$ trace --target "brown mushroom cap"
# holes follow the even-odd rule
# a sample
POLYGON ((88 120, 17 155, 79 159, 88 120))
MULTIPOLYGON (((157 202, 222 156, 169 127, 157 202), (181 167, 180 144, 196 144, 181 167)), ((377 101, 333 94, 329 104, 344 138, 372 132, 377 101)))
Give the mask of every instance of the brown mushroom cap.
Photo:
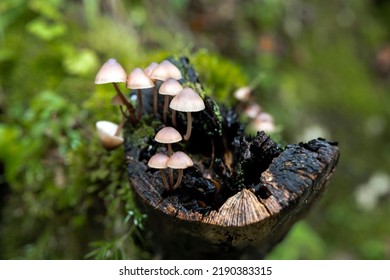
POLYGON ((175 128, 171 127, 163 127, 155 136, 155 141, 166 144, 174 143, 178 142, 182 140, 182 136, 181 135, 175 128))
POLYGON ((159 169, 163 169, 167 168, 167 165, 169 158, 167 155, 161 153, 157 153, 150 158, 148 162, 148 166, 152 168, 159 169))
POLYGON ((169 159, 167 165, 169 168, 176 169, 185 169, 191 166, 193 166, 193 162, 191 158, 186 154, 184 152, 178 151, 179 152, 175 152, 169 159))
POLYGON ((205 105, 204 102, 197 92, 190 88, 184 88, 180 93, 173 98, 169 105, 171 109, 182 112, 197 112, 205 109, 205 105))
POLYGON ((175 80, 179 80, 183 77, 179 69, 173 64, 169 61, 168 60, 164 60, 153 70, 150 76, 152 79, 164 81, 170 78, 177 79, 175 80))
POLYGON ((127 88, 134 89, 140 89, 151 88, 155 86, 153 82, 145 72, 140 68, 136 68, 128 75, 127 80, 127 88))
POLYGON ((153 71, 158 65, 159 64, 155 62, 151 62, 144 70, 144 71, 150 78, 152 71, 153 73, 153 71))
POLYGON ((122 82, 126 82, 126 78, 127 76, 126 72, 123 68, 115 59, 112 58, 105 62, 99 70, 95 78, 95 84, 117 83, 122 82))
POLYGON ((160 87, 159 92, 162 95, 166 95, 175 96, 180 93, 183 89, 182 85, 176 80, 172 78, 169 78, 162 83, 160 87))
POLYGON ((112 122, 106 121, 100 121, 96 122, 96 128, 101 142, 104 148, 108 150, 114 149, 118 147, 123 143, 124 139, 120 136, 116 136, 115 134, 117 131, 119 126, 116 124, 112 122))

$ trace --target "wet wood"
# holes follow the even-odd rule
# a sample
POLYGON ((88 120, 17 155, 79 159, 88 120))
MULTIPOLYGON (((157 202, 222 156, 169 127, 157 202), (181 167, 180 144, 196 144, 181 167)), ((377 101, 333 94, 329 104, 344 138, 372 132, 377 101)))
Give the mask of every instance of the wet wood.
POLYGON ((336 144, 321 139, 311 141, 307 144, 291 145, 272 161, 270 165, 260 176, 260 182, 252 189, 243 189, 231 197, 217 210, 213 210, 207 215, 187 210, 181 206, 176 196, 163 197, 164 190, 158 178, 146 172, 146 167, 141 163, 130 160, 129 169, 139 171, 130 175, 131 184, 136 194, 138 204, 144 212, 148 214, 148 225, 153 234, 151 241, 155 250, 159 253, 162 258, 180 258, 193 259, 216 258, 220 259, 245 258, 257 258, 262 257, 275 245, 282 239, 294 223, 302 217, 318 199, 325 187, 333 172, 338 160, 339 152, 336 144))
MULTIPOLYGON (((146 226, 149 234, 145 235, 153 253, 164 259, 215 259, 262 258, 283 238, 296 221, 303 217, 324 191, 329 180, 335 169, 339 156, 338 144, 318 138, 307 143, 293 144, 282 148, 271 140, 263 131, 252 137, 243 135, 243 126, 238 120, 237 116, 231 109, 219 107, 213 100, 205 96, 206 111, 194 115, 194 126, 190 140, 181 145, 180 149, 190 153, 194 162, 194 167, 185 170, 181 186, 173 192, 166 192, 159 170, 147 168, 146 163, 152 154, 163 148, 151 139, 144 139, 144 145, 139 145, 131 136, 136 127, 127 127, 128 132, 125 138, 127 165, 130 181, 138 207, 148 215, 146 226)), ((190 82, 199 83, 196 74, 187 64, 184 75, 190 82)), ((178 114, 178 131, 183 131, 186 125, 184 116, 178 114)), ((179 64, 189 62, 183 59, 179 64)))

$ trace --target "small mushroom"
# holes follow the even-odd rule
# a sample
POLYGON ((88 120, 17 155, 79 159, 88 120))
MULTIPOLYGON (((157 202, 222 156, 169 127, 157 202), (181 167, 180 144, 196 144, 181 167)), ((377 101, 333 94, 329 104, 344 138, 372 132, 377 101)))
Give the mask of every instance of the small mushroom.
POLYGON ((251 103, 253 104, 249 104, 244 110, 244 115, 251 119, 253 119, 257 117, 261 112, 262 109, 261 108, 257 103, 251 103))
POLYGON ((171 156, 173 152, 172 149, 172 143, 176 143, 182 140, 182 136, 181 135, 175 128, 171 127, 165 127, 160 130, 160 132, 159 130, 155 136, 155 141, 160 143, 167 144, 168 146, 168 156, 171 156))
POLYGON ((136 68, 128 75, 127 80, 127 87, 131 89, 137 89, 137 97, 139 105, 138 115, 138 119, 142 118, 141 117, 143 108, 142 107, 142 94, 141 90, 144 89, 148 88, 152 88, 155 86, 153 82, 145 72, 140 68, 136 68))
POLYGON ((115 59, 112 58, 105 62, 99 70, 95 78, 95 84, 103 84, 112 83, 117 93, 117 95, 121 100, 122 104, 124 104, 129 111, 131 120, 135 119, 134 118, 134 110, 133 106, 129 103, 118 87, 118 83, 125 83, 127 76, 125 71, 123 68, 115 59))
MULTIPOLYGON (((187 129, 186 133, 184 137, 185 140, 189 140, 191 134, 192 126, 192 121, 191 112, 197 112, 205 109, 205 104, 201 97, 193 89, 189 88, 184 88, 179 94, 174 97, 170 103, 170 108, 174 110, 187 113, 187 129)), ((175 123, 174 119, 173 123, 175 123)))
POLYGON ((252 95, 253 88, 248 86, 246 86, 244 87, 239 88, 234 92, 234 96, 238 101, 243 102, 248 102, 250 99, 252 95))
MULTIPOLYGON (((172 143, 176 143, 182 140, 182 136, 181 135, 175 128, 171 127, 163 127, 155 136, 155 141, 160 143, 167 144, 168 148, 168 154, 169 158, 173 154, 172 147, 172 143)), ((169 171, 170 185, 173 185, 173 173, 172 169, 167 170, 169 171)))
POLYGON ((263 112, 259 114, 251 123, 252 128, 256 131, 263 131, 267 133, 271 133, 275 131, 275 126, 273 118, 270 114, 263 112))
POLYGON ((159 64, 155 62, 151 62, 144 70, 144 71, 150 78, 152 71, 153 73, 153 71, 158 65, 159 64))
POLYGON ((119 136, 120 132, 121 132, 122 126, 120 126, 112 122, 106 121, 99 121, 97 122, 96 123, 96 127, 99 137, 101 143, 103 147, 107 150, 112 150, 117 148, 122 144, 124 140, 123 137, 119 136))
MULTIPOLYGON (((180 70, 173 64, 169 61, 168 60, 164 60, 154 68, 150 75, 151 79, 160 81, 163 82, 168 79, 171 78, 178 80, 180 80, 182 77, 180 70)), ((155 115, 157 112, 157 106, 158 100, 157 89, 155 89, 154 94, 154 107, 155 115)), ((157 85, 157 81, 156 81, 156 85, 157 85)))
POLYGON ((164 95, 164 102, 163 119, 166 124, 167 120, 169 101, 170 96, 176 96, 179 92, 183 90, 183 88, 181 84, 176 80, 171 78, 169 78, 161 84, 159 91, 160 95, 164 95))
POLYGON ((161 153, 157 153, 150 158, 148 162, 148 166, 155 169, 159 169, 161 174, 164 186, 168 191, 170 188, 165 175, 164 170, 165 169, 168 167, 167 165, 169 158, 167 155, 161 153))
POLYGON ((193 162, 189 156, 183 152, 179 151, 173 154, 169 159, 167 165, 170 168, 174 169, 178 169, 178 175, 176 183, 171 188, 171 190, 175 190, 180 184, 182 180, 183 174, 183 170, 191 166, 193 166, 193 162))
POLYGON ((150 76, 153 79, 157 80, 164 81, 170 78, 172 78, 178 80, 182 79, 182 75, 180 71, 174 64, 167 60, 163 60, 157 67, 155 67, 150 76))
MULTIPOLYGON (((157 95, 157 88, 155 85, 153 92, 153 114, 156 115, 157 113, 158 96, 157 95)), ((150 78, 153 71, 159 64, 155 62, 151 62, 144 70, 144 71, 150 78)), ((154 82, 156 80, 152 78, 151 78, 154 82)))

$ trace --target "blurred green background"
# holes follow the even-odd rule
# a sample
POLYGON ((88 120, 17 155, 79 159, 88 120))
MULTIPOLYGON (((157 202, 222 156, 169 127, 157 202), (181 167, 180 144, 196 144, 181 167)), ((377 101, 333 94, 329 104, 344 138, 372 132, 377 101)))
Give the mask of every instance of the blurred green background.
POLYGON ((95 86, 93 80, 100 65, 110 57, 115 57, 129 71, 136 66, 145 67, 152 61, 160 61, 170 55, 186 55, 190 57, 209 93, 229 104, 233 104, 232 94, 239 86, 254 85, 257 103, 273 116, 281 132, 278 137, 283 144, 310 140, 319 136, 339 142, 341 153, 340 162, 323 198, 303 221, 296 224, 285 240, 267 256, 271 259, 390 259, 390 2, 382 0, 341 0, 321 1, 283 0, 241 1, 236 0, 208 1, 171 0, 167 1, 63 0, 0 0, 0 259, 90 259, 155 258, 146 251, 142 240, 144 216, 134 208, 124 168, 123 149, 107 152, 100 147, 94 127, 96 120, 105 119, 118 122, 120 115, 116 108, 109 106, 114 90, 109 86, 95 86))

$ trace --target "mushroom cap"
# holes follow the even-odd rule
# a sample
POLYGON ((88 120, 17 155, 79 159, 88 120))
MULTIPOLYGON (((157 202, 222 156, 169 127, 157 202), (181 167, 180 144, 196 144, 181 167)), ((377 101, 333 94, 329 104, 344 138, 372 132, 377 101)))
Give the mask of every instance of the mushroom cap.
POLYGON ((172 78, 169 78, 162 83, 160 87, 159 92, 162 95, 166 95, 175 96, 180 93, 183 89, 182 85, 176 80, 172 78))
POLYGON ((111 58, 101 66, 95 78, 95 84, 117 83, 122 82, 126 82, 126 78, 127 76, 126 72, 123 68, 115 59, 111 58))
POLYGON ((261 112, 262 109, 261 108, 257 103, 254 103, 247 106, 244 111, 244 114, 248 117, 252 119, 256 118, 261 112))
POLYGON ((164 81, 168 79, 168 78, 172 78, 178 80, 182 79, 182 75, 180 71, 174 64, 167 60, 163 60, 157 67, 155 67, 150 76, 152 79, 164 81))
POLYGON ((108 149, 106 150, 111 150, 116 148, 120 146, 123 142, 124 141, 123 137, 114 135, 117 130, 119 126, 116 124, 112 122, 106 121, 100 121, 96 122, 96 127, 99 137, 100 140, 104 148, 108 149))
POLYGON ((155 86, 153 82, 145 72, 141 68, 137 67, 128 75, 127 80, 127 88, 134 89, 140 89, 151 88, 155 86))
POLYGON ((181 135, 175 128, 171 127, 165 127, 158 131, 154 138, 156 142, 167 144, 174 143, 178 142, 182 140, 182 136, 181 135))
POLYGON ((261 122, 268 122, 272 123, 274 122, 273 117, 269 114, 265 112, 261 112, 261 113, 257 115, 256 120, 256 121, 261 122))
POLYGON ((182 91, 171 100, 169 107, 174 110, 182 112, 197 112, 205 109, 205 106, 204 102, 197 92, 190 88, 184 88, 182 91))
POLYGON ((251 87, 247 86, 246 87, 242 87, 237 89, 234 93, 234 96, 237 100, 242 101, 244 102, 249 100, 251 96, 252 92, 253 89, 251 87))
POLYGON ((148 164, 149 167, 157 169, 163 169, 167 168, 167 165, 169 158, 167 155, 161 153, 157 153, 150 158, 147 164, 148 164))
POLYGON ((176 169, 185 169, 191 166, 193 166, 193 162, 189 156, 183 152, 179 151, 177 152, 175 152, 169 159, 167 165, 169 168, 176 169))
POLYGON ((153 73, 153 71, 158 65, 159 64, 155 62, 151 62, 144 70, 144 71, 150 78, 152 71, 153 73))
POLYGON ((125 105, 122 100, 117 93, 111 100, 111 105, 125 105))

